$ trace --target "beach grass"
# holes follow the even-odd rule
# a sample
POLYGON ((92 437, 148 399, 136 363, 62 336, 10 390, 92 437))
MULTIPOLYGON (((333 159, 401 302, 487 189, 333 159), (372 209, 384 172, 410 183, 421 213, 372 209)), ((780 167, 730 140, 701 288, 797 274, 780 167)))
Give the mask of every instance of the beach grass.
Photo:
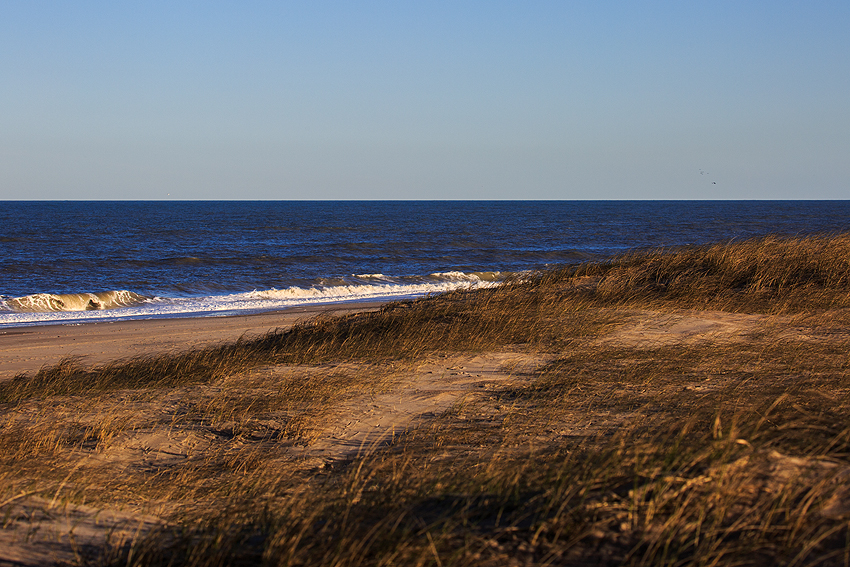
POLYGON ((132 536, 75 545, 78 564, 117 565, 850 565, 850 234, 794 238, 774 237, 665 251, 634 252, 611 261, 564 267, 524 276, 494 289, 456 292, 388 305, 376 312, 315 319, 256 339, 184 353, 140 358, 91 367, 73 359, 0 384, 0 503, 5 527, 20 526, 41 501, 41 514, 82 506, 125 510, 155 520, 132 536), (460 358, 504 351, 546 360, 531 371, 515 371, 509 380, 471 391, 446 408, 361 448, 321 460, 310 458, 310 448, 327 441, 328 425, 345 419, 352 406, 400 390, 421 365, 446 361, 446 374, 460 358), (680 333, 672 328, 682 320, 713 324, 680 333), (146 458, 138 448, 166 443, 146 458), (149 444, 128 447, 125 439, 141 437, 149 444))

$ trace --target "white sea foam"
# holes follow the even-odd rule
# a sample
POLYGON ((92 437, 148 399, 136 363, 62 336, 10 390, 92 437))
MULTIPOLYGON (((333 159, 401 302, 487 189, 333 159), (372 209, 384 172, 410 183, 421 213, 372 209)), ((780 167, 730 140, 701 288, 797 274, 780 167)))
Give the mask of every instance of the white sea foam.
POLYGON ((148 298, 129 292, 105 292, 97 294, 75 294, 61 295, 39 294, 18 298, 0 298, 0 328, 36 324, 82 322, 104 320, 226 315, 267 311, 302 305, 360 301, 383 301, 416 297, 464 288, 483 288, 498 285, 497 278, 459 272, 433 273, 426 278, 392 278, 376 274, 371 277, 357 276, 358 281, 378 280, 373 283, 355 283, 344 285, 282 288, 191 298, 148 298), (118 298, 124 298, 126 303, 118 304, 118 298), (103 300, 108 297, 113 298, 110 304, 103 300))

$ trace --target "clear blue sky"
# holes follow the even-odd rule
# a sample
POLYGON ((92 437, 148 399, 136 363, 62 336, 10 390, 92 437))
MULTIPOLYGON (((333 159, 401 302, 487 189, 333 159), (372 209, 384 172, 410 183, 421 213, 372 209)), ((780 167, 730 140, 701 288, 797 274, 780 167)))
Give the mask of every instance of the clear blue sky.
POLYGON ((850 1, 513 1, 293 1, 115 2, 6 0, 0 4, 0 199, 768 199, 847 198, 850 193, 850 1))

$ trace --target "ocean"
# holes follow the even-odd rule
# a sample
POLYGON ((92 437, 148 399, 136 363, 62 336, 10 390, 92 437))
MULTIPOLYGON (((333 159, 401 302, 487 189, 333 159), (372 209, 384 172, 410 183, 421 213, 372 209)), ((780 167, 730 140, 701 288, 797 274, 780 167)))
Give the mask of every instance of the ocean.
POLYGON ((850 201, 343 201, 39 202, 0 202, 0 327, 142 318, 221 316, 274 310, 298 305, 417 297, 454 289, 492 286, 512 275, 554 266, 610 258, 629 250, 662 248, 727 241, 769 234, 796 235, 850 231, 850 201))

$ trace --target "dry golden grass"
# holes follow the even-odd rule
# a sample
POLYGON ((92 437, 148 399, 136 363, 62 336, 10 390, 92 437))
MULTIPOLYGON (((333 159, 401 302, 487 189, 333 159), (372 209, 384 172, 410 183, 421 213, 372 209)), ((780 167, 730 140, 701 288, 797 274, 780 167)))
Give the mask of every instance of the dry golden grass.
POLYGON ((389 305, 379 312, 317 320, 255 340, 189 353, 86 368, 72 361, 0 385, 0 502, 8 526, 22 525, 21 504, 32 494, 51 504, 121 507, 161 518, 163 524, 129 539, 79 547, 77 561, 111 565, 850 565, 850 235, 788 239, 770 238, 675 251, 629 255, 614 261, 549 271, 490 290, 463 292, 389 305), (507 349, 548 355, 554 360, 533 374, 468 397, 445 413, 393 437, 393 443, 318 466, 295 457, 293 450, 309 445, 347 400, 397 388, 404 372, 430 356, 507 349), (643 344, 601 341, 641 313, 686 310, 762 314, 757 324, 733 338, 643 344), (185 443, 181 458, 160 450, 148 461, 121 461, 129 439, 156 437, 166 431, 171 443, 185 443))

